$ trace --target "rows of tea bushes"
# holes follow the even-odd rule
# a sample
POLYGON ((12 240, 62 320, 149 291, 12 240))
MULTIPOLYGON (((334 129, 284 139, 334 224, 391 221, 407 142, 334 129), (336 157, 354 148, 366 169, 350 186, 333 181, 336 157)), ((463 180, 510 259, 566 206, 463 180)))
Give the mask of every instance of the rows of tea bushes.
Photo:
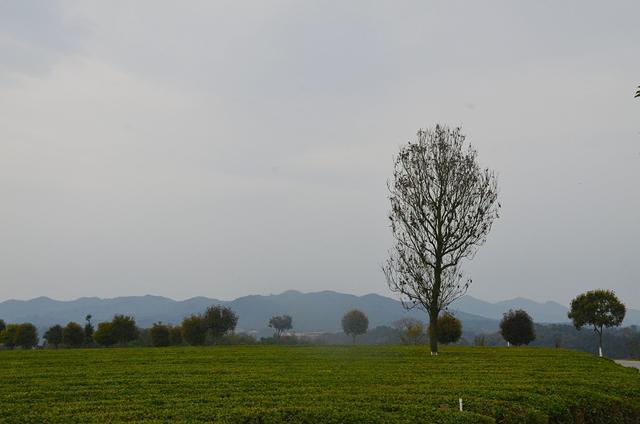
POLYGON ((279 422, 302 423, 425 423, 640 423, 640 375, 637 370, 620 367, 611 361, 564 349, 468 347, 445 347, 437 358, 430 356, 424 346, 275 346, 255 345, 142 349, 92 349, 0 352, 0 400, 0 422, 119 422, 123 421, 170 422, 274 423, 279 422), (458 411, 460 397, 463 401, 463 412, 458 411))

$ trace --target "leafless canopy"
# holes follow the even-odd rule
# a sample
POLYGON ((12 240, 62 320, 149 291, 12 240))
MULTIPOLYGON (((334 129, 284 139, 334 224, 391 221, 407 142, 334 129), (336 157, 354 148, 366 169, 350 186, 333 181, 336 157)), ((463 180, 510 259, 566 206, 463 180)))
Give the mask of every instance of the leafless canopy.
POLYGON ((431 321, 452 302, 466 292, 471 280, 464 280, 460 267, 462 258, 472 258, 478 246, 483 244, 500 207, 497 201, 497 181, 493 171, 479 168, 476 151, 466 144, 460 129, 436 125, 435 129, 421 130, 417 133, 417 141, 403 146, 395 160, 393 180, 388 183, 390 194, 391 209, 389 217, 395 244, 383 269, 391 290, 399 294, 406 308, 419 307, 428 313, 431 321))

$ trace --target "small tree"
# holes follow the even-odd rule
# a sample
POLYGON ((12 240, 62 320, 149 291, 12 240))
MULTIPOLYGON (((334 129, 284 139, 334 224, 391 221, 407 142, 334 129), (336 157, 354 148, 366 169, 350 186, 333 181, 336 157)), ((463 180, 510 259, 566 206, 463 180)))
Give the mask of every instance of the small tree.
POLYGON ((18 330, 19 326, 18 324, 8 324, 3 332, 3 343, 6 348, 13 349, 17 345, 16 340, 18 330))
POLYGON ((181 325, 182 337, 189 345, 202 345, 205 343, 207 328, 201 316, 197 315, 192 315, 183 320, 181 325))
POLYGON ((479 167, 476 151, 467 144, 460 128, 453 128, 437 125, 434 129, 418 132, 416 141, 403 146, 395 160, 393 179, 389 184, 391 209, 389 215, 392 233, 395 244, 383 269, 390 289, 398 294, 406 309, 419 308, 427 312, 429 321, 431 355, 438 355, 438 318, 441 311, 466 292, 471 280, 463 281, 460 261, 472 258, 478 247, 484 243, 500 206, 497 200, 497 181, 493 171, 479 167))
POLYGON ((89 346, 93 343, 93 338, 94 328, 91 322, 92 316, 93 315, 89 314, 85 316, 86 323, 84 327, 85 343, 88 347, 89 346))
POLYGON ((424 336, 424 328, 423 323, 418 320, 411 318, 405 318, 398 321, 394 324, 394 327, 401 332, 400 338, 403 343, 408 344, 418 344, 424 336))
POLYGON ((571 301, 571 309, 567 316, 572 320, 575 327, 579 330, 586 325, 591 325, 598 336, 599 357, 602 357, 602 338, 604 328, 620 326, 624 319, 626 311, 625 305, 621 303, 613 291, 607 290, 592 290, 578 296, 571 301))
POLYGON ((135 320, 133 317, 121 315, 115 315, 111 323, 111 330, 112 334, 116 341, 122 345, 134 340, 138 337, 139 331, 136 325, 135 320))
POLYGON ((0 333, 2 333, 6 328, 6 324, 4 320, 0 319, 0 333))
POLYGON ((423 324, 419 323, 415 323, 407 327, 405 333, 406 338, 414 344, 418 344, 418 343, 424 332, 423 324))
POLYGON ((456 318, 451 314, 446 312, 438 317, 438 327, 437 332, 438 342, 446 345, 448 344, 457 342, 461 338, 462 332, 462 326, 461 321, 456 318))
POLYGON ((367 332, 369 321, 366 315, 362 311, 355 309, 349 311, 343 316, 342 321, 342 325, 344 333, 351 336, 354 344, 355 344, 356 338, 359 335, 365 334, 367 332))
POLYGON ((158 347, 162 347, 171 345, 170 338, 170 330, 168 326, 164 325, 160 322, 154 324, 150 331, 151 340, 153 346, 158 347))
POLYGON ((554 347, 556 348, 560 348, 562 345, 562 336, 560 335, 556 335, 554 338, 554 347))
POLYGON ((533 320, 525 310, 509 310, 508 312, 503 314, 503 317, 500 323, 501 334, 503 338, 511 344, 517 346, 529 344, 531 341, 535 340, 535 332, 533 320))
POLYGON ((183 344, 182 331, 182 330, 180 326, 175 326, 170 328, 170 344, 176 346, 174 345, 179 345, 183 344))
POLYGON ((288 315, 284 315, 280 316, 274 316, 270 319, 268 327, 274 328, 276 333, 275 336, 279 338, 284 331, 292 329, 292 317, 288 315))
POLYGON ((57 349, 62 342, 63 334, 63 328, 59 325, 54 325, 47 330, 43 336, 46 341, 48 345, 52 345, 57 349))
POLYGON ((66 346, 71 347, 80 347, 83 343, 85 339, 84 329, 77 323, 73 322, 69 322, 63 329, 63 342, 66 346))
POLYGON ((224 307, 220 305, 208 307, 202 316, 202 319, 206 329, 209 330, 214 338, 219 338, 235 329, 238 321, 238 316, 228 307, 224 307))
POLYGON ((113 334, 111 322, 103 322, 98 324, 97 328, 93 335, 93 339, 97 344, 108 347, 114 345, 117 341, 113 334))
POLYGON ((29 323, 23 323, 18 326, 17 331, 15 337, 15 345, 19 346, 25 349, 30 349, 37 345, 38 341, 37 329, 33 324, 29 323))

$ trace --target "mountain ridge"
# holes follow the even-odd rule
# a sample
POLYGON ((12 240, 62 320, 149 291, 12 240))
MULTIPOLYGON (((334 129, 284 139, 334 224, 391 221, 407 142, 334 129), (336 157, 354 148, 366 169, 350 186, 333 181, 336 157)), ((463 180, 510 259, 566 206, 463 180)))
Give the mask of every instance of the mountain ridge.
MULTIPOLYGON (((8 322, 31 322, 40 328, 71 321, 82 322, 87 314, 91 314, 95 322, 108 320, 115 314, 133 315, 140 326, 147 327, 158 321, 177 325, 184 317, 201 312, 213 303, 230 307, 239 314, 238 330, 266 334, 270 331, 267 327, 268 320, 272 315, 287 314, 294 316, 294 330, 301 332, 340 332, 340 318, 346 310, 354 308, 362 309, 370 317, 370 328, 380 325, 391 325, 400 319, 411 318, 426 321, 426 314, 418 310, 405 311, 398 300, 374 293, 359 296, 328 290, 305 293, 295 290, 288 290, 278 294, 242 296, 232 300, 222 300, 200 296, 179 300, 149 294, 141 296, 123 296, 111 298, 83 297, 73 300, 57 300, 42 296, 27 300, 10 299, 0 303, 0 317, 8 322)), ((539 323, 569 323, 567 316, 568 308, 555 301, 538 302, 521 297, 495 302, 488 302, 466 294, 449 307, 462 321, 466 332, 483 332, 496 331, 502 314, 510 309, 525 309, 539 323)), ((640 311, 629 309, 624 325, 640 325, 640 311)))

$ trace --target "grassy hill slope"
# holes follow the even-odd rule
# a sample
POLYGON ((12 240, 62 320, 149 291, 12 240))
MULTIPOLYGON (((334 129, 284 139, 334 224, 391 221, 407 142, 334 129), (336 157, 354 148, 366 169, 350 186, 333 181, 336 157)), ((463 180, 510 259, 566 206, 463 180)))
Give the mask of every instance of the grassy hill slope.
POLYGON ((108 422, 135 421, 293 423, 389 422, 394 423, 434 422, 439 423, 574 423, 640 423, 640 376, 637 370, 623 368, 608 360, 563 349, 455 347, 444 348, 440 357, 430 357, 423 346, 314 346, 294 347, 272 346, 223 346, 199 348, 144 348, 18 351, 0 351, 0 422, 108 422), (463 398, 465 412, 460 413, 457 409, 459 397, 463 398))

